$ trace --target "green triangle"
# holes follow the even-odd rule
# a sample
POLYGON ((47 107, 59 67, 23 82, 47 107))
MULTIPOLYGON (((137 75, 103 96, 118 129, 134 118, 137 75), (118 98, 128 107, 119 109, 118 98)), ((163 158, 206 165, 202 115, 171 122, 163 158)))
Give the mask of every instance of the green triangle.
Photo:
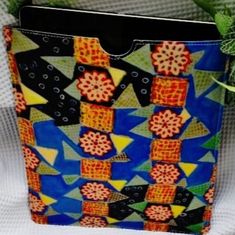
POLYGON ((202 71, 204 70, 194 70, 194 79, 195 87, 196 97, 198 97, 201 95, 211 87, 214 83, 213 79, 210 77, 214 77, 218 81, 222 74, 223 76, 223 72, 204 71, 202 71))
POLYGON ((148 120, 147 120, 130 130, 130 132, 150 139, 154 138, 153 137, 152 131, 151 133, 149 130, 149 125, 148 120))
POLYGON ((70 146, 65 142, 63 140, 63 144, 62 142, 63 146, 64 152, 64 158, 67 160, 79 161, 81 160, 81 156, 70 146))
POLYGON ((118 154, 110 158, 109 159, 110 162, 129 162, 130 160, 126 154, 126 153, 123 152, 123 153, 118 154))
POLYGON ((171 226, 178 226, 175 221, 176 220, 171 219, 173 220, 171 220, 167 223, 171 226))
POLYGON ((78 220, 81 216, 81 214, 75 213, 66 213, 64 214, 76 220, 78 220))
POLYGON ((149 106, 141 108, 142 109, 138 109, 128 114, 131 116, 135 116, 149 118, 154 112, 155 106, 153 105, 149 105, 149 106))
POLYGON ((70 84, 67 88, 64 89, 65 92, 77 100, 80 100, 81 96, 80 92, 77 88, 77 80, 74 81, 74 82, 70 84))
POLYGON ((61 173, 59 172, 55 169, 48 165, 44 162, 41 162, 38 167, 37 169, 37 173, 41 175, 58 175, 61 173))
POLYGON ((217 87, 213 90, 213 91, 209 93, 206 97, 211 100, 222 105, 223 107, 225 99, 225 98, 224 94, 225 96, 225 89, 223 87, 219 86, 217 87))
POLYGON ((78 143, 80 128, 82 127, 78 124, 75 125, 61 126, 58 128, 71 140, 76 144, 78 143))
POLYGON ((125 186, 125 187, 130 186, 144 185, 148 185, 149 183, 145 180, 139 176, 137 175, 133 178, 132 179, 132 180, 128 182, 125 186))
POLYGON ((204 162, 215 163, 216 161, 212 153, 209 151, 207 154, 200 159, 199 158, 199 162, 204 162))
POLYGON ((152 168, 152 164, 150 160, 148 160, 146 161, 139 166, 135 168, 135 171, 142 171, 149 172, 152 168))
POLYGON ((194 71, 193 70, 197 64, 201 59, 204 55, 205 51, 203 50, 201 51, 199 51, 191 54, 192 63, 187 67, 187 71, 183 74, 190 74, 194 71))
POLYGON ((204 226, 204 223, 198 223, 200 224, 196 224, 185 227, 195 233, 197 233, 197 234, 201 232, 204 226))
POLYGON ((202 145, 203 148, 207 149, 218 150, 219 148, 220 143, 221 139, 221 133, 219 132, 215 135, 202 145))
POLYGON ((64 175, 62 176, 66 184, 70 185, 76 182, 80 177, 79 175, 64 175))
POLYGON ((190 211, 193 210, 206 206, 205 203, 204 203, 201 201, 196 197, 194 197, 186 211, 190 211))
POLYGON ((60 214, 51 207, 48 207, 48 208, 45 214, 47 216, 52 216, 60 214))
POLYGON ((139 202, 141 203, 137 203, 129 205, 128 204, 129 207, 135 210, 137 210, 141 212, 143 212, 145 209, 148 203, 146 202, 139 202))
POLYGON ((109 198, 108 202, 111 203, 124 200, 129 198, 129 197, 125 195, 118 192, 113 192, 113 190, 109 198))
POLYGON ((31 109, 30 107, 30 121, 35 122, 33 123, 38 122, 53 120, 53 118, 52 118, 46 114, 42 112, 37 109, 32 107, 31 109))
POLYGON ((177 185, 178 186, 183 187, 187 187, 187 180, 184 178, 178 182, 177 185))
POLYGON ((75 67, 76 63, 76 61, 74 57, 70 57, 64 56, 65 57, 60 56, 56 57, 46 56, 42 57, 40 57, 44 60, 55 67, 58 70, 66 76, 67 78, 72 79, 73 77, 75 67))
POLYGON ((135 212, 133 212, 130 216, 127 217, 123 220, 121 221, 125 222, 123 221, 128 222, 143 222, 143 218, 138 214, 135 212))
POLYGON ((40 47, 26 36, 16 29, 13 29, 12 38, 12 50, 14 54, 22 52, 24 52, 37 49, 40 47))
POLYGON ((206 126, 201 122, 196 119, 198 118, 193 118, 192 120, 186 129, 182 134, 180 138, 183 139, 188 139, 201 137, 206 136, 210 133, 206 126))
POLYGON ((187 188, 188 190, 194 194, 197 194, 199 196, 204 196, 204 195, 207 191, 211 185, 209 182, 204 184, 194 186, 187 188))
POLYGON ((122 59, 126 62, 137 67, 142 70, 152 74, 155 74, 153 64, 152 66, 151 56, 151 52, 150 45, 148 44, 133 52, 124 58, 122 59))
POLYGON ((79 188, 76 188, 74 189, 68 193, 63 196, 65 197, 81 201, 83 198, 80 192, 79 188))
POLYGON ((115 102, 114 101, 113 107, 116 108, 141 108, 141 106, 136 95, 132 84, 129 84, 127 88, 126 88, 115 102))

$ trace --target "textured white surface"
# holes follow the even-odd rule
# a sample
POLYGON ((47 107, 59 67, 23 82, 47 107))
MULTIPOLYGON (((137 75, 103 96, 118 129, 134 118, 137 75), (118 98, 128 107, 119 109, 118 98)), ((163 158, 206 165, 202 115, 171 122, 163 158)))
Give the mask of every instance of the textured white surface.
MULTIPOLYGON (((52 235, 56 234, 63 235, 79 235, 83 234, 90 235, 104 235, 108 234, 117 235, 131 235, 135 233, 137 235, 148 235, 156 234, 163 235, 167 233, 157 233, 111 229, 87 229, 78 227, 66 226, 68 227, 38 225, 31 222, 29 211, 27 207, 27 189, 24 170, 23 159, 20 149, 20 145, 17 132, 15 112, 14 111, 11 90, 11 86, 9 80, 9 72, 7 68, 6 55, 3 45, 2 36, 0 36, 0 235, 52 235)), ((212 229, 209 235, 235 235, 235 186, 235 108, 226 108, 224 116, 223 140, 219 162, 218 166, 219 170, 216 199, 212 222, 212 229)), ((132 6, 128 6, 128 12, 143 13, 147 14, 152 13, 152 5, 145 1, 132 0, 132 6), (139 7, 134 8, 133 4, 138 2, 139 7)), ((124 0, 118 1, 114 1, 111 5, 109 0, 96 1, 97 9, 104 10, 116 10, 118 11, 127 9, 124 4, 124 0), (106 9, 108 5, 111 9, 106 9)), ((173 7, 168 3, 172 2, 172 4, 179 3, 179 1, 174 1, 166 0, 164 1, 153 1, 161 3, 163 7, 162 11, 169 15, 176 16, 183 16, 186 14, 178 7, 173 7), (163 2, 167 3, 164 6, 163 2)), ((4 12, 6 9, 5 5, 6 1, 0 1, 0 26, 8 24, 15 20, 4 12)), ((92 0, 80 0, 80 2, 86 8, 92 8, 92 0)), ((184 5, 180 5, 189 11, 191 0, 183 0, 184 5)))

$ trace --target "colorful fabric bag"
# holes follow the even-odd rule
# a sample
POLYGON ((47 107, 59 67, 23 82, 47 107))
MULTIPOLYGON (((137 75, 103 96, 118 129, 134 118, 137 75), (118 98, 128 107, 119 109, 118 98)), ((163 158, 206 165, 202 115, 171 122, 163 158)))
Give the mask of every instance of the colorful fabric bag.
POLYGON ((29 189, 29 204, 33 221, 42 224, 65 225, 76 225, 92 227, 112 227, 143 230, 203 234, 209 231, 215 188, 217 162, 225 91, 211 77, 223 82, 226 81, 226 73, 227 57, 220 52, 220 41, 183 42, 173 41, 136 42, 132 50, 126 55, 116 57, 105 52, 96 38, 63 35, 6 27, 4 33, 8 51, 9 64, 16 103, 19 131, 24 157, 29 189))

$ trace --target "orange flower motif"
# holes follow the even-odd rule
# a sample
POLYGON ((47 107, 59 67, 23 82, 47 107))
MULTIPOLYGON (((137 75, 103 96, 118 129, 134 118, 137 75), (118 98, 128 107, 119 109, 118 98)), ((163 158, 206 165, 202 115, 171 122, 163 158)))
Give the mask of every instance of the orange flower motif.
POLYGON ((180 133, 180 129, 182 126, 182 117, 181 117, 175 113, 170 110, 164 110, 166 111, 162 111, 153 115, 152 116, 150 122, 149 120, 150 130, 153 132, 157 135, 158 135, 162 138, 165 138, 172 137, 176 134, 180 133))
POLYGON ((164 42, 157 46, 156 46, 155 50, 152 54, 153 65, 156 66, 156 71, 165 75, 172 75, 177 76, 182 72, 186 71, 187 67, 191 62, 190 53, 186 47, 185 44, 177 42, 171 41, 164 41, 164 42))
POLYGON ((149 207, 145 210, 145 213, 149 219, 153 220, 157 222, 162 222, 167 220, 171 218, 172 217, 172 213, 169 207, 165 206, 160 206, 162 205, 156 206, 158 205, 153 205, 149 207))
POLYGON ((208 203, 212 204, 214 200, 215 188, 213 187, 214 188, 210 188, 205 195, 205 199, 209 202, 208 203))
POLYGON ((88 183, 82 186, 81 192, 87 199, 91 199, 96 201, 99 200, 103 201, 104 200, 108 199, 109 195, 110 197, 111 191, 107 188, 101 183, 97 183, 95 182, 93 183, 88 183))
POLYGON ((207 226, 203 228, 202 233, 203 235, 209 233, 209 232, 211 228, 211 226, 207 226))
POLYGON ((180 174, 179 170, 178 169, 175 165, 171 164, 165 164, 157 163, 152 169, 150 173, 151 177, 157 182, 155 183, 162 184, 174 184, 177 180, 180 174))
POLYGON ((89 101, 104 102, 108 102, 113 95, 113 91, 115 90, 115 87, 111 78, 109 78, 107 74, 95 71, 91 72, 85 72, 83 77, 79 77, 77 87, 78 88, 83 96, 86 96, 89 101))
POLYGON ((84 216, 80 221, 80 225, 86 227, 106 227, 107 225, 106 219, 105 221, 102 217, 92 216, 84 216))
POLYGON ((26 103, 24 99, 23 94, 19 92, 17 92, 17 91, 14 87, 13 92, 15 99, 16 107, 16 111, 19 113, 24 110, 26 109, 26 103))
POLYGON ((31 150, 31 149, 25 146, 22 147, 23 151, 25 164, 26 168, 29 168, 33 170, 38 166, 40 161, 39 160, 36 156, 31 150))
POLYGON ((80 146, 83 148, 84 152, 88 153, 92 155, 96 155, 100 157, 107 153, 112 149, 111 145, 112 145, 111 141, 108 139, 107 135, 103 134, 102 134, 99 132, 88 131, 88 132, 83 135, 80 139, 80 146))
POLYGON ((46 206, 42 201, 32 194, 30 192, 29 197, 29 204, 31 211, 36 212, 42 212, 46 207, 46 206))

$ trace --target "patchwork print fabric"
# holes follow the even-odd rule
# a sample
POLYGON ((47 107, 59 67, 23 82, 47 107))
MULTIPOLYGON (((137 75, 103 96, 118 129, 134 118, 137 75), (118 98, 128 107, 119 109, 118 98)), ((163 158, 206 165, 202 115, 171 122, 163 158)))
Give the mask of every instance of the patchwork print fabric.
POLYGON ((111 56, 102 49, 98 39, 64 36, 7 28, 5 32, 9 57, 9 62, 18 118, 19 130, 24 156, 29 188, 29 207, 34 221, 41 224, 76 225, 91 227, 112 227, 144 230, 201 234, 209 231, 215 190, 216 168, 220 138, 221 119, 224 97, 224 92, 211 78, 212 76, 221 81, 225 80, 226 57, 221 54, 218 42, 169 42, 171 41, 138 43, 131 53, 122 57, 111 56))

